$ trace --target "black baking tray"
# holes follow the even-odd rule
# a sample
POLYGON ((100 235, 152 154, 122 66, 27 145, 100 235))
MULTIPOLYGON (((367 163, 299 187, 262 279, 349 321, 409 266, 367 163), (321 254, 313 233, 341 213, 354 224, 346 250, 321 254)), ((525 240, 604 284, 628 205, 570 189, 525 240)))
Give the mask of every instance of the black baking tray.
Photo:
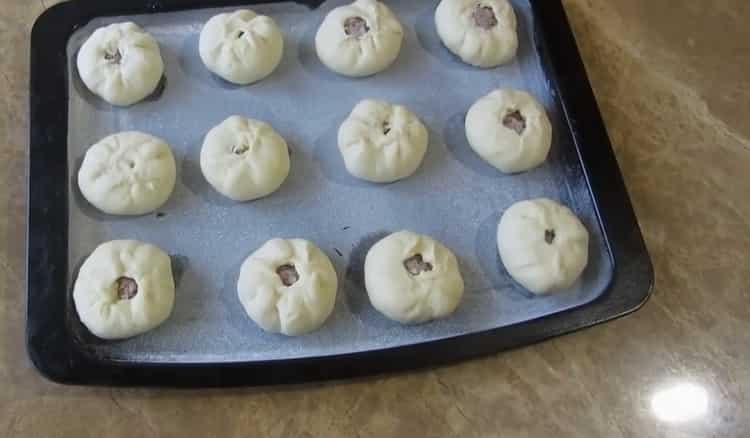
MULTIPOLYGON (((37 19, 31 34, 30 125, 28 262, 27 347, 31 360, 43 375, 57 382, 79 384, 189 386, 219 386, 294 383, 326 379, 337 379, 444 364, 532 343, 610 320, 636 310, 646 302, 653 284, 653 270, 607 134, 560 0, 531 0, 535 24, 534 41, 572 137, 615 268, 611 285, 599 298, 588 304, 549 316, 501 328, 408 346, 331 356, 284 360, 222 363, 143 363, 102 360, 84 353, 76 343, 66 321, 67 286, 73 273, 68 271, 68 192, 69 170, 67 164, 68 112, 68 62, 65 45, 74 31, 97 17, 166 12, 200 8, 250 5, 261 2, 230 0, 131 0, 127 2, 101 2, 97 0, 74 0, 51 7, 37 19)), ((315 9, 323 1, 297 1, 315 9)))

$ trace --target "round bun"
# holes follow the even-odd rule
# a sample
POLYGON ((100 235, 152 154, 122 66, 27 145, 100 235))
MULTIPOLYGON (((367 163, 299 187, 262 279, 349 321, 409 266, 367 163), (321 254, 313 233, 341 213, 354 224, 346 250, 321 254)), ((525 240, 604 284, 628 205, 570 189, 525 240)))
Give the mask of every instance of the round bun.
POLYGON ((353 77, 370 76, 386 69, 397 59, 404 37, 403 27, 391 10, 384 4, 375 0, 356 0, 354 3, 336 8, 327 15, 320 27, 315 38, 316 51, 321 62, 333 71, 342 75, 353 77))
POLYGON ((429 138, 428 130, 415 114, 405 107, 377 100, 367 99, 357 104, 351 114, 340 127, 338 135, 338 145, 348 171, 355 177, 375 183, 389 183, 411 176, 420 166, 427 150, 429 138))
POLYGON ((166 253, 157 247, 146 243, 130 240, 106 242, 94 250, 81 267, 74 285, 73 296, 75 307, 81 321, 91 333, 100 338, 110 340, 129 338, 149 331, 163 323, 171 315, 175 297, 175 289, 170 258, 166 253))
POLYGON ((372 305, 381 313, 392 320, 406 324, 415 324, 446 317, 454 312, 461 301, 464 291, 464 283, 460 273, 457 260, 453 253, 441 243, 427 236, 407 231, 402 231, 390 235, 374 245, 367 254, 365 262, 365 280, 367 292, 372 305))
POLYGON ((540 165, 546 160, 551 148, 552 136, 552 126, 544 107, 531 95, 523 91, 504 89, 499 89, 480 99, 471 107, 467 115, 465 125, 467 139, 473 150, 488 163, 505 173, 516 173, 530 170, 540 165))
POLYGON ((231 116, 220 124, 209 131, 204 141, 200 157, 200 165, 205 178, 222 195, 239 202, 250 201, 267 196, 279 189, 290 173, 290 160, 289 151, 286 141, 267 123, 238 116, 231 116))
POLYGON ((78 174, 78 185, 84 197, 99 210, 111 215, 142 215, 152 212, 162 206, 168 199, 173 191, 176 181, 176 163, 170 147, 162 139, 140 132, 132 131, 115 134, 107 137, 90 147, 87 151, 78 174))
POLYGON ((513 8, 507 0, 484 0, 480 2, 473 0, 442 0, 436 9, 435 20, 437 32, 444 45, 453 53, 468 64, 484 68, 492 68, 509 62, 515 58, 518 47, 517 24, 516 18, 513 8))
POLYGON ((282 58, 284 47, 284 41, 282 33, 274 20, 268 16, 258 15, 251 10, 239 10, 232 13, 222 13, 211 18, 204 26, 200 36, 199 49, 200 57, 208 69, 229 82, 241 85, 251 84, 267 77, 277 68, 282 58))
POLYGON ((97 29, 82 46, 77 57, 77 68, 81 79, 88 89, 112 105, 128 106, 139 102, 153 93, 159 84, 164 72, 164 65, 157 41, 137 25, 131 22, 113 24, 97 29))

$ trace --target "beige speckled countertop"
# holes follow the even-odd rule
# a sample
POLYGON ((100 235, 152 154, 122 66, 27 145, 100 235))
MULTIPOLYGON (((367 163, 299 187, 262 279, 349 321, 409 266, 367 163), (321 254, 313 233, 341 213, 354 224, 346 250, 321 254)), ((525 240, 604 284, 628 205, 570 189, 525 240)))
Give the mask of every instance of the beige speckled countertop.
POLYGON ((228 437, 438 436, 485 437, 750 437, 750 173, 750 3, 745 0, 564 0, 654 261, 657 285, 652 299, 643 310, 627 318, 538 345, 434 370, 301 387, 193 391, 62 387, 43 380, 32 367, 24 352, 24 242, 25 214, 29 32, 34 19, 54 0, 0 0, 0 209, 0 432, 0 436, 143 437, 213 436, 228 437), (673 422, 675 416, 692 416, 684 422, 673 422))

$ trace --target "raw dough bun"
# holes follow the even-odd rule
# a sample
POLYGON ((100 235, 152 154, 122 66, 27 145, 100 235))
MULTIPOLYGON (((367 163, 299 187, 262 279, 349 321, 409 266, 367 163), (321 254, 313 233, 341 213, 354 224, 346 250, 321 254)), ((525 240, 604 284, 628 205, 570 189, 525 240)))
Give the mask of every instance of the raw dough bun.
POLYGON ((246 259, 242 266, 237 288, 239 298, 248 316, 265 331, 292 336, 302 335, 316 330, 322 326, 334 309, 338 285, 337 274, 330 260, 319 248, 309 241, 298 239, 289 240, 275 239, 268 242, 246 259))
POLYGON ((510 62, 516 55, 518 47, 517 24, 516 18, 513 8, 507 0, 442 0, 436 9, 435 19, 437 32, 444 45, 452 52, 465 62, 478 67, 489 68, 510 62))
POLYGON ((88 257, 81 267, 75 282, 73 293, 74 303, 81 322, 97 337, 110 340, 127 338, 147 332, 162 324, 170 315, 174 305, 175 289, 170 258, 166 253, 157 247, 146 243, 131 240, 110 241, 101 245, 88 257))
POLYGON ((533 96, 523 91, 504 89, 499 89, 480 99, 470 109, 466 118, 466 134, 471 147, 487 162, 505 173, 515 173, 527 171, 540 165, 546 160, 551 147, 552 129, 550 121, 544 108, 533 96))
POLYGON ((275 21, 270 17, 258 15, 253 10, 239 10, 232 13, 222 13, 211 18, 204 26, 200 36, 199 49, 201 58, 209 70, 226 80, 235 84, 246 85, 259 81, 272 73, 281 61, 284 47, 283 36, 275 21))
POLYGON ((388 68, 397 58, 403 42, 404 34, 402 26, 391 10, 384 4, 375 0, 358 0, 351 4, 339 7, 330 12, 321 25, 316 35, 315 41, 317 54, 323 64, 333 71, 346 76, 361 77, 372 75, 388 68))
POLYGON ((548 198, 519 202, 508 209, 503 215, 498 227, 497 239, 500 256, 509 274, 525 288, 536 294, 544 294, 570 288, 582 274, 588 262, 589 233, 581 222, 570 209, 548 198))
POLYGON ((225 196, 236 201, 244 202, 264 197, 278 190, 290 173, 290 160, 289 151, 286 141, 267 123, 238 116, 231 116, 207 133, 201 152, 200 163, 203 174, 209 183, 218 191, 225 196))
POLYGON ((357 104, 348 119, 341 125, 338 135, 338 145, 348 171, 355 177, 377 183, 393 182, 410 176, 418 169, 425 155, 428 145, 428 131, 416 115, 403 106, 393 105, 382 101, 367 99, 357 104))
POLYGON ((131 22, 113 24, 97 29, 81 48, 77 57, 77 66, 80 77, 89 90, 111 104, 119 106, 128 106, 138 102, 152 94, 159 84, 164 72, 164 65, 157 41, 137 25, 131 22))
POLYGON ((373 246, 367 254, 365 262, 365 282, 368 295, 373 306, 388 318, 406 324, 420 323, 445 317, 455 311, 464 293, 464 283, 460 273, 457 260, 453 253, 441 243, 427 236, 405 231, 401 231, 384 238, 373 246))
POLYGON ((176 180, 176 163, 170 147, 162 139, 140 132, 132 131, 115 134, 107 137, 90 147, 87 151, 78 174, 78 185, 83 195, 90 203, 103 212, 114 215, 142 215, 152 212, 162 206, 168 199, 174 188, 176 180))

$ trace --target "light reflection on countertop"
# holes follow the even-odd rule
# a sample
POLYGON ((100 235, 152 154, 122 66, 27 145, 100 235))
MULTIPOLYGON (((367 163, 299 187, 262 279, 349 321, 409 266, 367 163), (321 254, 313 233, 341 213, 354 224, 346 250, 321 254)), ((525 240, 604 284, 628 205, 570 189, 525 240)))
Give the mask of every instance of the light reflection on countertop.
POLYGON ((678 423, 699 420, 707 414, 709 406, 709 399, 707 390, 701 386, 691 382, 681 382, 664 387, 656 391, 651 398, 651 408, 657 419, 669 423, 678 423))

